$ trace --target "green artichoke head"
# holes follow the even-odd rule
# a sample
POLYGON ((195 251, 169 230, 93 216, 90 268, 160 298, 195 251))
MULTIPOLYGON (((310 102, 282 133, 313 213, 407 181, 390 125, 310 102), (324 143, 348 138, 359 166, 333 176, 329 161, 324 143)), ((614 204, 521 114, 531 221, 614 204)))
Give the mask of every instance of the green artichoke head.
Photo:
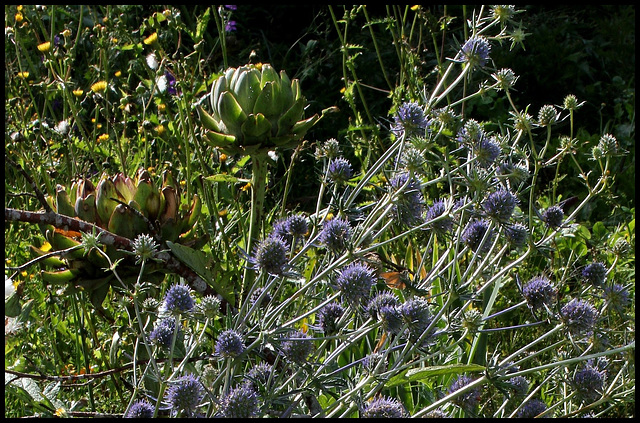
POLYGON ((298 79, 290 80, 284 71, 277 73, 270 64, 249 64, 236 68, 229 68, 214 81, 210 94, 211 114, 207 113, 202 107, 198 107, 201 122, 205 130, 205 139, 212 145, 219 148, 226 153, 252 154, 258 151, 271 150, 277 147, 292 147, 298 144, 309 129, 319 121, 322 115, 316 114, 308 118, 304 117, 307 100, 301 93, 298 79))

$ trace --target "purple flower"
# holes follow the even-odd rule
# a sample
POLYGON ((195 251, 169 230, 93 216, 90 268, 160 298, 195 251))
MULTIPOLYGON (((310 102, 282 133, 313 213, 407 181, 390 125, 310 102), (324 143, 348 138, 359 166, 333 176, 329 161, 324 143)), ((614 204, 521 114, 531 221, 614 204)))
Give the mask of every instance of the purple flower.
MULTIPOLYGON (((152 342, 161 346, 168 349, 171 345, 174 332, 176 325, 176 321, 175 317, 171 316, 161 320, 156 326, 150 333, 149 338, 152 342)), ((178 328, 178 333, 177 337, 179 337, 180 332, 180 328, 178 328)))
POLYGON ((391 130, 396 136, 400 136, 403 132, 407 137, 414 136, 424 136, 427 129, 430 123, 425 114, 424 109, 414 102, 404 102, 398 109, 397 113, 394 117, 394 123, 391 130))
POLYGON ((395 175, 389 182, 393 190, 397 192, 392 210, 395 215, 398 222, 411 227, 421 223, 423 220, 422 215, 424 207, 424 198, 420 189, 420 183, 414 178, 409 179, 410 174, 406 172, 395 175))
POLYGON ((493 230, 489 230, 489 222, 483 219, 481 220, 476 219, 471 221, 465 230, 462 235, 462 240, 471 250, 480 254, 484 254, 488 252, 492 243, 494 235, 493 230), (490 231, 485 242, 480 246, 486 232, 490 231))
POLYGON ((226 395, 220 401, 219 416, 225 418, 251 418, 259 416, 260 411, 257 393, 249 386, 244 384, 233 389, 226 395))
POLYGON ((482 204, 485 211, 489 216, 501 222, 505 222, 509 220, 515 208, 519 201, 515 195, 506 189, 500 189, 491 193, 490 193, 482 204))
POLYGON ((127 418, 152 418, 154 413, 155 407, 146 400, 138 400, 132 404, 128 411, 124 417, 127 418))
POLYGON ((629 295, 629 291, 623 286, 619 284, 615 283, 611 285, 604 288, 604 297, 607 302, 608 306, 612 308, 618 312, 622 314, 625 308, 630 304, 629 295))
POLYGON ((191 290, 187 285, 181 284, 175 284, 170 287, 165 296, 164 303, 168 311, 173 312, 188 312, 192 310, 195 304, 195 303, 191 295, 191 290))
POLYGON ((519 223, 515 223, 510 225, 505 226, 505 237, 507 241, 512 247, 519 248, 525 245, 527 241, 528 237, 528 231, 526 226, 519 223))
POLYGON ((493 140, 482 135, 480 139, 473 145, 474 156, 475 155, 477 159, 477 163, 483 168, 487 168, 497 159, 501 152, 500 146, 493 140))
POLYGON ((588 336, 592 334, 597 320, 600 315, 593 305, 584 300, 574 298, 562 308, 560 314, 562 320, 571 334, 576 335, 583 335, 588 336))
MULTIPOLYGON (((427 210, 425 218, 426 221, 430 221, 435 219, 443 215, 446 211, 446 205, 444 201, 440 199, 435 201, 427 210)), ((444 234, 451 231, 453 227, 453 222, 452 218, 447 216, 433 223, 429 224, 429 227, 439 234, 444 234)))
POLYGON ((542 214, 542 220, 548 227, 552 228, 556 228, 561 225, 564 218, 564 212, 560 206, 554 205, 546 209, 542 214))
POLYGON ((528 305, 534 310, 545 307, 544 305, 550 306, 553 301, 555 300, 557 293, 556 289, 546 277, 542 276, 538 276, 533 278, 523 286, 523 295, 527 301, 528 305))
POLYGON ((237 5, 224 5, 224 7, 225 9, 234 11, 237 10, 237 5))
POLYGON ((170 72, 169 71, 165 71, 164 75, 166 79, 167 85, 167 92, 171 95, 175 95, 177 94, 176 83, 176 79, 174 75, 170 72))
POLYGON ((303 364, 306 362, 307 358, 313 351, 314 345, 309 335, 300 330, 298 330, 287 335, 286 338, 282 343, 280 348, 283 355, 290 361, 297 364, 303 364))
POLYGON ((327 174, 328 179, 334 183, 342 183, 348 181, 352 176, 352 172, 351 165, 348 160, 342 157, 338 157, 331 160, 328 167, 327 174))
POLYGON ((350 240, 352 231, 348 221, 345 219, 335 218, 325 222, 322 231, 319 235, 319 241, 323 244, 330 250, 336 253, 342 252, 347 246, 350 240))
POLYGON ((386 306, 389 307, 396 307, 399 303, 397 297, 391 292, 387 291, 383 291, 371 299, 366 307, 367 311, 372 318, 377 320, 381 318, 380 313, 381 308, 386 306))
POLYGON ((545 403, 539 399, 533 398, 526 402, 520 409, 516 415, 517 418, 533 418, 543 413, 548 409, 545 403))
POLYGON ((590 284, 596 286, 602 286, 605 282, 607 270, 606 266, 601 262, 595 262, 586 266, 582 271, 582 276, 585 281, 590 284))
POLYGON ((524 398, 527 394, 529 389, 529 383, 527 379, 522 376, 517 376, 510 378, 505 382, 512 386, 510 387, 514 397, 520 399, 524 398))
POLYGON ((336 303, 329 303, 321 309, 318 313, 318 324, 322 329, 325 335, 332 335, 338 332, 339 328, 337 324, 340 318, 344 312, 344 308, 340 304, 336 303))
POLYGON ((222 332, 218 337, 215 347, 216 354, 225 357, 235 357, 243 353, 245 349, 244 343, 240 334, 233 329, 229 329, 222 332))
POLYGON ((281 237, 275 236, 269 236, 256 246, 252 260, 256 268, 273 275, 282 275, 285 271, 288 264, 287 253, 288 249, 288 245, 281 237))
POLYGON ((376 397, 365 405, 361 413, 361 418, 404 418, 406 413, 402 404, 396 399, 388 397, 376 397))
POLYGON ((381 305, 378 310, 378 316, 382 323, 382 327, 385 332, 392 334, 399 334, 403 324, 403 319, 399 307, 391 305, 381 305))
POLYGON ((272 237, 280 237, 288 244, 290 244, 301 239, 308 234, 308 222, 305 216, 301 214, 295 214, 283 219, 278 220, 273 226, 272 231, 269 236, 272 237))
POLYGON ((412 342, 417 342, 433 320, 429 308, 429 304, 427 300, 421 297, 415 297, 408 300, 399 307, 399 310, 403 321, 407 326, 407 335, 412 342))
POLYGON ((362 299, 368 298, 371 288, 376 283, 376 276, 374 270, 362 263, 358 262, 353 262, 342 269, 336 281, 337 284, 348 303, 355 304, 362 299))
POLYGON ((465 42, 459 54, 463 62, 467 62, 472 67, 478 66, 483 67, 488 62, 491 47, 487 39, 482 36, 474 36, 465 42))
POLYGON ((237 30, 237 22, 234 20, 229 20, 225 25, 225 32, 233 32, 237 30))
MULTIPOLYGON (((471 410, 477 406, 481 399, 481 392, 479 387, 476 387, 458 396, 452 400, 453 403, 464 409, 471 410)), ((450 394, 463 388, 474 380, 470 377, 465 375, 460 375, 450 386, 448 392, 450 394)))
POLYGON ((606 373, 604 370, 600 370, 589 360, 580 370, 576 371, 571 382, 572 385, 577 392, 579 397, 588 403, 594 402, 596 400, 601 396, 604 385, 606 373))
POLYGON ((166 399, 171 409, 173 414, 184 413, 185 416, 193 416, 197 407, 204 396, 204 390, 198 378, 192 374, 188 374, 174 382, 167 390, 166 399))
POLYGON ((259 385, 266 388, 270 380, 273 380, 274 376, 274 369, 270 364, 266 363, 261 363, 253 366, 245 376, 243 380, 243 384, 254 391, 258 392, 259 385))

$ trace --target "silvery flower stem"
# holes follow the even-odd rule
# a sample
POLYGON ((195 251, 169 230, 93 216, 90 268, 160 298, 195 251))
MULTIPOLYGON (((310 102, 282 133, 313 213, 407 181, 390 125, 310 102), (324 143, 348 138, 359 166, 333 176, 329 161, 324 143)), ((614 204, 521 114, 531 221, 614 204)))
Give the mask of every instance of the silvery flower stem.
POLYGON ((521 348, 504 359, 499 363, 500 366, 504 366, 511 361, 516 357, 521 354, 525 352, 535 345, 541 342, 545 339, 551 336, 562 329, 565 325, 562 323, 560 323, 550 331, 521 348))
MULTIPOLYGON (((462 71, 453 83, 441 94, 437 98, 430 100, 429 104, 429 108, 432 109, 444 98, 448 95, 450 91, 454 88, 462 81, 463 81, 471 68, 471 66, 466 65, 468 66, 464 66, 462 71)), ((434 90, 435 95, 436 90, 434 90)), ((432 97, 433 99, 433 94, 432 97)))

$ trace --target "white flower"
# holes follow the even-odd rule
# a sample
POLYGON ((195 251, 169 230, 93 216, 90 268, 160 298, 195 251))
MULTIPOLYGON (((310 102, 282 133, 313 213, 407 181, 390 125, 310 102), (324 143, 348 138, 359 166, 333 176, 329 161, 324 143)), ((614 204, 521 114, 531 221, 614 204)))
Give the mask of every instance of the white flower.
POLYGON ((278 160, 278 156, 277 152, 276 152, 272 150, 268 152, 268 156, 274 161, 276 161, 278 160))
POLYGON ((5 299, 9 298, 15 291, 15 287, 11 278, 9 278, 5 273, 5 299))
POLYGON ((165 75, 161 75, 161 76, 157 78, 156 82, 157 90, 158 92, 163 93, 166 91, 167 87, 167 79, 165 75))
POLYGON ((158 62, 154 53, 150 53, 150 54, 146 56, 146 62, 150 69, 155 70, 158 68, 158 62))
POLYGON ((55 129, 55 131, 64 136, 68 134, 70 126, 68 122, 64 120, 58 123, 54 129, 55 129))

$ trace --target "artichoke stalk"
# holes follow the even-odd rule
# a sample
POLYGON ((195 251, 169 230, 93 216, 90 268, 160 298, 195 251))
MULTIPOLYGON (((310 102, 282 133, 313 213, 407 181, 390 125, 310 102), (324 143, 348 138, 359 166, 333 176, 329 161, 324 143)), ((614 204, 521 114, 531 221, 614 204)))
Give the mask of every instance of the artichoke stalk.
MULTIPOLYGON (((300 85, 297 79, 290 80, 284 71, 277 73, 270 64, 247 65, 236 68, 229 68, 213 82, 210 94, 211 115, 200 106, 197 108, 204 131, 204 140, 226 154, 250 155, 252 164, 250 228, 246 244, 247 253, 251 253, 253 243, 259 236, 263 213, 267 174, 268 152, 277 148, 292 148, 300 144, 307 131, 317 123, 325 113, 336 110, 333 108, 324 109, 320 115, 316 114, 308 118, 304 117, 304 111, 308 104, 300 89, 300 85)), ((254 276, 252 272, 247 270, 244 275, 241 293, 241 298, 247 286, 252 284, 254 276)))

